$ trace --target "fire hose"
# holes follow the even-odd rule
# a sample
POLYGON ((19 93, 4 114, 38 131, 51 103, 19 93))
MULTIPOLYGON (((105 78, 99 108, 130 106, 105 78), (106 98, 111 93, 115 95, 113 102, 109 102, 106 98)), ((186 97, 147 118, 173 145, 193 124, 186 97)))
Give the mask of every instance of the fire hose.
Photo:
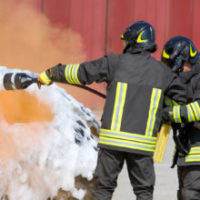
MULTIPOLYGON (((106 95, 94 89, 84 85, 73 85, 69 84, 72 86, 78 87, 88 91, 100 97, 105 99, 106 97, 106 95)), ((33 78, 32 81, 32 83, 36 83, 40 89, 41 86, 41 83, 39 83, 37 78, 33 78)))

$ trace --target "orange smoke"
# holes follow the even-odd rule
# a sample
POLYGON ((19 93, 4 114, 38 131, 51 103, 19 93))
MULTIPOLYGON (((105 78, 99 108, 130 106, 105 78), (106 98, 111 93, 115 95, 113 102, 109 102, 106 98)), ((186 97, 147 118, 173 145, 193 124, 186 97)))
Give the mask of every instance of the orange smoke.
POLYGON ((45 104, 43 102, 39 102, 39 101, 36 96, 32 95, 25 91, 0 91, 0 109, 1 113, 6 121, 11 124, 17 123, 21 123, 38 122, 52 121, 53 117, 53 115, 49 107, 45 104))
POLYGON ((74 33, 69 29, 65 29, 53 26, 45 15, 33 9, 30 4, 25 3, 17 4, 18 5, 13 4, 13 0, 6 0, 0 7, 0 25, 1 29, 0 46, 0 61, 1 65, 5 65, 9 67, 14 67, 22 69, 28 69, 35 72, 39 72, 58 63, 69 63, 80 62, 84 60, 85 56, 83 50, 83 43, 80 34, 74 33))
MULTIPOLYGON (((38 73, 59 63, 67 64, 74 63, 79 63, 85 61, 86 57, 84 50, 83 40, 80 34, 69 29, 52 25, 47 17, 42 12, 38 11, 31 5, 31 0, 5 0, 7 1, 0 0, 1 4, 0 5, 0 65, 4 65, 11 68, 27 69, 38 73)), ((92 109, 101 109, 103 106, 103 100, 98 97, 83 90, 71 86, 63 85, 61 87, 65 87, 69 93, 86 106, 92 109)), ((97 89, 104 93, 104 86, 103 88, 98 85, 97 89)))
MULTIPOLYGON (((39 73, 44 70, 59 63, 69 63, 80 62, 84 60, 85 56, 83 52, 82 38, 79 34, 75 33, 68 29, 65 29, 53 26, 45 15, 36 10, 31 6, 30 1, 21 1, 13 0, 8 0, 4 1, 1 1, 0 10, 0 28, 1 32, 0 41, 0 65, 4 65, 10 68, 24 69, 39 73)), ((0 93, 0 103, 3 108, 3 114, 9 122, 13 122, 16 114, 19 119, 15 122, 25 121, 23 122, 34 120, 36 119, 35 115, 26 116, 26 121, 24 116, 28 111, 35 109, 32 103, 26 105, 26 110, 22 107, 18 106, 27 102, 36 101, 35 99, 31 100, 32 97, 28 96, 25 92, 11 92, 6 91, 0 93), (9 107, 12 103, 13 106, 9 107), (21 116, 19 113, 21 110, 21 116)), ((41 119, 38 115, 37 120, 41 119)))
MULTIPOLYGON (((25 91, 0 91, 0 110, 1 114, 6 121, 10 124, 20 123, 39 122, 53 121, 53 115, 49 107, 45 103, 41 102, 33 95, 25 91)), ((0 158, 5 160, 6 159, 14 159, 18 158, 18 149, 15 142, 16 138, 13 134, 9 132, 4 128, 0 126, 0 158), (14 138, 12 138, 15 137, 15 141, 14 138)), ((20 140, 24 144, 30 144, 30 139, 32 144, 40 142, 41 134, 39 136, 36 129, 35 134, 29 132, 27 129, 24 133, 20 132, 17 136, 17 140, 20 140)), ((0 120, 2 120, 1 118, 0 116, 0 120)))
MULTIPOLYGON (((12 68, 24 69, 39 73, 44 70, 59 63, 67 64, 68 63, 81 62, 85 59, 85 55, 83 51, 83 43, 80 34, 74 32, 69 29, 65 29, 53 26, 45 15, 34 9, 28 0, 24 1, 12 0, 5 0, 7 1, 0 0, 0 65, 3 65, 12 68)), ((0 91, 0 121, 2 116, 9 124, 35 122, 43 122, 50 121, 54 118, 49 107, 44 102, 40 102, 36 97, 24 91, 0 91)), ((16 145, 13 139, 12 133, 8 133, 0 126, 0 158, 13 158, 17 156, 17 152, 16 145)), ((17 135, 24 144, 28 143, 30 137, 32 142, 38 140, 37 130, 34 135, 27 130, 23 133, 17 135)))

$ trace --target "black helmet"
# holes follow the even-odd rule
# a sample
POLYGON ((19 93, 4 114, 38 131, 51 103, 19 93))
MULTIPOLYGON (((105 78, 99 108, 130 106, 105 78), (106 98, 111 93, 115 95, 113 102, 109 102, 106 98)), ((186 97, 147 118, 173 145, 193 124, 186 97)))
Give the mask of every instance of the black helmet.
POLYGON ((184 62, 188 62, 193 65, 194 64, 196 63, 199 57, 199 53, 198 51, 191 40, 188 38, 184 36, 176 36, 167 41, 163 48, 162 54, 161 57, 162 62, 163 62, 169 66, 173 71, 177 73, 183 71, 183 68, 184 62))
POLYGON ((154 29, 152 25, 144 21, 137 21, 128 27, 121 36, 121 39, 126 41, 127 43, 127 44, 125 48, 131 47, 131 48, 136 50, 138 52, 145 50, 150 50, 148 51, 153 52, 156 50, 157 46, 155 42, 155 33, 154 29))

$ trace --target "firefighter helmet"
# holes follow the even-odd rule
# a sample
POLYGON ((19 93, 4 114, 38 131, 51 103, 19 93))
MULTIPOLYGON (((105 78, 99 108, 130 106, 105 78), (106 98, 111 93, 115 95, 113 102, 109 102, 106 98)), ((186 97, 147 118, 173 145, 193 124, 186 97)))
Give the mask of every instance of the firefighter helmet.
POLYGON ((152 25, 144 21, 137 21, 129 26, 124 32, 121 36, 121 39, 126 41, 126 48, 131 46, 131 48, 136 50, 137 51, 149 50, 149 51, 153 52, 156 50, 157 46, 155 42, 155 33, 154 29, 152 25))
POLYGON ((169 66, 175 72, 179 72, 183 71, 183 68, 184 62, 188 62, 193 65, 194 64, 196 63, 199 57, 199 53, 198 51, 191 40, 188 38, 184 36, 176 36, 167 41, 163 48, 163 49, 161 57, 162 62, 163 62, 169 66))

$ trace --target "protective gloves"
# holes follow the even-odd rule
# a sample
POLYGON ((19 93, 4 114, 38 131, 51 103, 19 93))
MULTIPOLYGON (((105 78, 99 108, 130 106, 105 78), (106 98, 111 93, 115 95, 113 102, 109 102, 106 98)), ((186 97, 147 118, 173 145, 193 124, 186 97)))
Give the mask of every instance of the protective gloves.
POLYGON ((162 112, 162 123, 166 123, 170 121, 174 121, 173 116, 173 107, 165 107, 162 112))
POLYGON ((45 71, 44 71, 41 73, 40 74, 38 78, 38 83, 41 85, 49 85, 53 82, 52 81, 50 77, 51 71, 50 69, 45 71))

